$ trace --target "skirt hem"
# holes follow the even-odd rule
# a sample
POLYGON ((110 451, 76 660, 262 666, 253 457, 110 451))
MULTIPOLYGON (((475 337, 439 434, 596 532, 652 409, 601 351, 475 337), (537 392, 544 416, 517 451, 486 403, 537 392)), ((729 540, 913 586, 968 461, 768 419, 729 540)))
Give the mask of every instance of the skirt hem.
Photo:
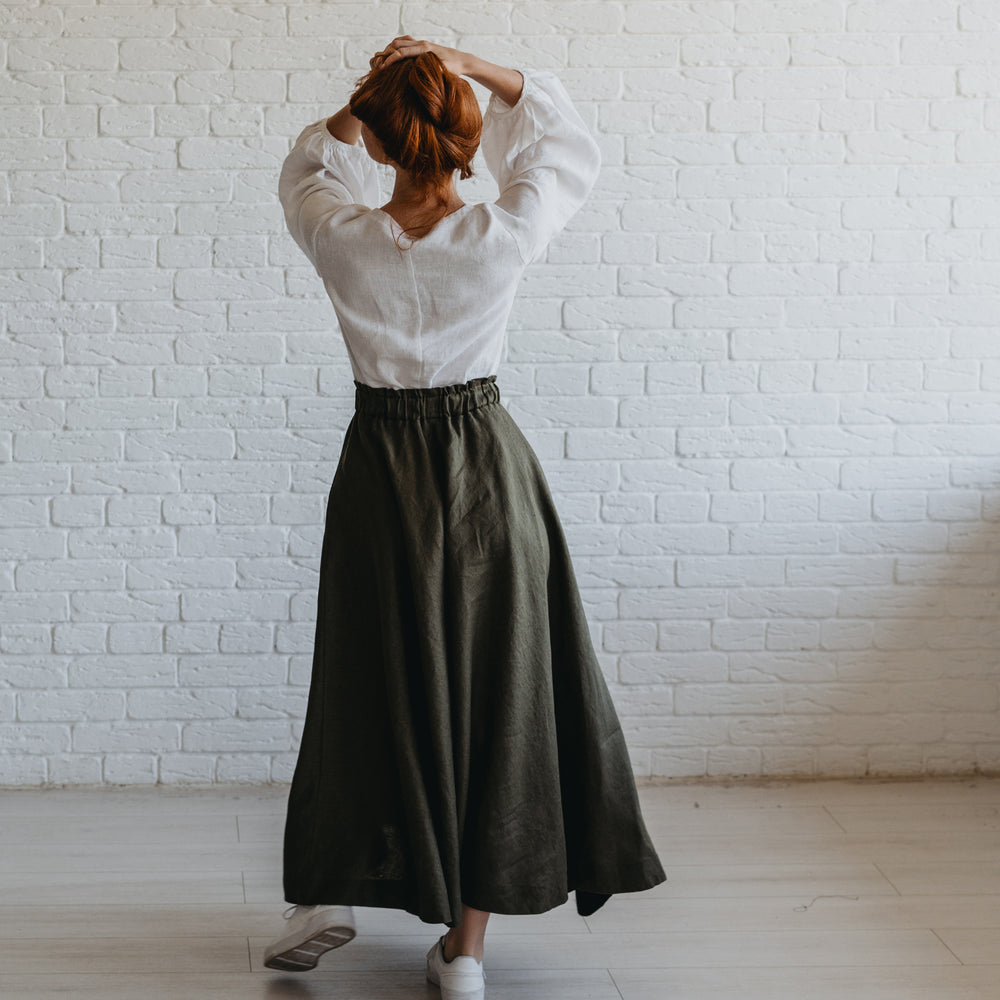
MULTIPOLYGON (((667 880, 657 857, 636 864, 638 872, 636 879, 624 879, 611 892, 605 887, 587 887, 582 883, 556 892, 551 899, 529 903, 515 903, 471 897, 462 900, 468 905, 486 912, 508 915, 529 915, 540 914, 565 904, 571 892, 577 893, 577 912, 587 917, 599 908, 613 895, 645 891, 667 880)), ((291 899, 287 893, 284 901, 290 905, 352 905, 388 909, 399 909, 418 917, 422 922, 457 926, 458 921, 449 921, 441 910, 436 912, 412 903, 412 895, 401 888, 393 891, 384 880, 354 880, 327 887, 321 898, 291 899)))

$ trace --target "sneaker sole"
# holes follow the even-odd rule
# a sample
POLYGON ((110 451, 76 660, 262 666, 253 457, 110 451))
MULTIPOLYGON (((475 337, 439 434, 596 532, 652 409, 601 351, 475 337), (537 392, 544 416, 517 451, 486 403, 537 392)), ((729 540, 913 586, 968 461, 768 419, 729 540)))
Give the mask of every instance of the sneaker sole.
MULTIPOLYGON (((470 990, 459 991, 449 987, 449 991, 453 996, 473 998, 476 999, 484 997, 485 983, 470 990)), ((426 976, 427 981, 436 986, 441 987, 439 979, 434 976, 432 972, 428 970, 426 976)))
MULTIPOLYGON (((451 997, 458 998, 462 1000, 484 1000, 485 994, 485 984, 470 991, 457 991, 453 989, 448 990, 451 997)), ((427 977, 428 981, 440 989, 441 985, 437 980, 428 975, 427 977)))
POLYGON ((285 971, 305 971, 315 968, 320 957, 327 952, 351 941, 356 935, 356 931, 347 927, 331 927, 324 930, 308 939, 265 958, 264 964, 267 968, 285 971))

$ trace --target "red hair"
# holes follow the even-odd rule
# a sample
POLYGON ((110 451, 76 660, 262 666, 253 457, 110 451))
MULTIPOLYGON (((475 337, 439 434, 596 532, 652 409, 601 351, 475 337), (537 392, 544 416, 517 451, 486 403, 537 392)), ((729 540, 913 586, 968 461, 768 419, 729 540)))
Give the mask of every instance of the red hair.
POLYGON ((480 143, 482 116, 472 86, 459 75, 448 70, 439 56, 432 52, 424 52, 412 57, 401 58, 386 66, 375 66, 359 81, 348 101, 352 115, 365 124, 380 142, 386 155, 410 174, 415 186, 438 203, 429 209, 425 220, 402 230, 416 240, 428 234, 447 212, 447 197, 453 172, 459 169, 461 180, 473 176, 471 163, 480 143))

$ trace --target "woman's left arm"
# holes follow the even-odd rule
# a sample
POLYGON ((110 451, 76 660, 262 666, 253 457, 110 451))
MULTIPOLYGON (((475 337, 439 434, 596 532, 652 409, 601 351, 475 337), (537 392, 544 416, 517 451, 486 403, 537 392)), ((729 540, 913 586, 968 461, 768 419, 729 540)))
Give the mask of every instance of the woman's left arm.
POLYGON ((351 114, 350 105, 346 105, 325 121, 327 129, 334 138, 352 145, 357 144, 361 136, 361 122, 351 114))

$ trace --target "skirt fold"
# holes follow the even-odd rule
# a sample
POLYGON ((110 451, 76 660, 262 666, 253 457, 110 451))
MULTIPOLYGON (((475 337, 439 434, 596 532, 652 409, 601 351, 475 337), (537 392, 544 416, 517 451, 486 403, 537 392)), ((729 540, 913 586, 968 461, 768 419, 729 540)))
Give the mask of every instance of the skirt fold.
POLYGON ((588 916, 616 892, 641 891, 667 879, 642 819, 627 746, 592 643, 563 531, 539 460, 502 404, 494 375, 454 386, 397 390, 356 384, 356 404, 329 495, 321 559, 312 678, 299 755, 289 795, 284 842, 284 892, 288 903, 336 903, 400 908, 432 923, 459 924, 462 903, 494 913, 540 913, 562 904, 575 889, 577 912, 588 916))

